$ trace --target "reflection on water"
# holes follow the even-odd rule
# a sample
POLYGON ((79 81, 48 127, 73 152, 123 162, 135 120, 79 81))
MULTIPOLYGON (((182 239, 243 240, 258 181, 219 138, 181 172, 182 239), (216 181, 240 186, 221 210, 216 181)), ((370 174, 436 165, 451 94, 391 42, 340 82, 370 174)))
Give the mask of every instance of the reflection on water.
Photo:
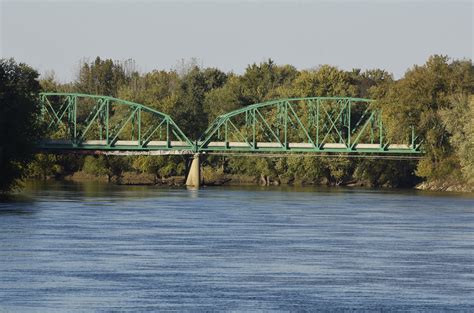
POLYGON ((312 310, 361 310, 419 311, 472 310, 474 302, 474 197, 467 195, 336 188, 250 187, 235 187, 205 188, 200 190, 160 189, 148 186, 118 186, 96 183, 29 183, 25 192, 12 201, 0 204, 0 311, 20 311, 61 312, 65 311, 124 310, 152 311, 157 310, 312 310))

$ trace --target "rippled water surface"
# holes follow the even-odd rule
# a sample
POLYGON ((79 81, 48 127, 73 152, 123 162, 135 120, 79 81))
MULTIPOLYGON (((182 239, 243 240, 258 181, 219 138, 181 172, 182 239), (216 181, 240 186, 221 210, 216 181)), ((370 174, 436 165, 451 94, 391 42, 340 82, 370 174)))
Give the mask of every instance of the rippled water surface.
POLYGON ((198 191, 158 189, 153 187, 133 187, 64 183, 29 186, 22 196, 8 203, 0 203, 0 311, 62 312, 67 311, 144 311, 275 310, 296 311, 300 310, 415 311, 474 310, 474 197, 465 195, 435 194, 415 192, 394 192, 357 189, 207 188, 198 191))

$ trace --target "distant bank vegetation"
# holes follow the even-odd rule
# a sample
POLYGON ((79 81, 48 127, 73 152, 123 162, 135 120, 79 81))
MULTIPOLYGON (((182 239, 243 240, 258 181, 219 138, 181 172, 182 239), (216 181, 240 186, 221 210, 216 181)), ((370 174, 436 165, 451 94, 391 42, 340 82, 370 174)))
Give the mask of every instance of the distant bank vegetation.
MULTIPOLYGON (((264 184, 282 183, 343 185, 356 184, 371 186, 412 187, 422 182, 427 189, 472 190, 474 183, 474 68, 471 60, 452 60, 446 56, 430 56, 424 65, 411 67, 400 80, 394 80, 393 75, 382 69, 345 71, 326 64, 309 70, 298 70, 290 65, 277 65, 272 60, 248 66, 243 74, 226 73, 216 68, 203 68, 191 62, 171 71, 157 70, 146 73, 137 72, 133 61, 120 62, 97 58, 92 62, 83 62, 73 83, 59 84, 52 74, 39 79, 40 87, 30 86, 32 95, 39 91, 72 92, 107 95, 140 103, 169 114, 188 136, 194 139, 219 115, 238 108, 276 98, 320 96, 346 96, 376 99, 383 110, 389 132, 393 135, 415 123, 417 131, 424 141, 425 154, 423 160, 405 160, 401 161, 337 157, 317 157, 313 156, 278 158, 236 157, 208 156, 203 162, 205 177, 215 181, 236 177, 264 184)), ((124 157, 52 155, 39 154, 19 162, 6 155, 6 127, 11 127, 6 111, 20 108, 22 101, 7 103, 9 84, 5 72, 9 60, 2 60, 0 95, 1 148, 4 152, 1 165, 2 175, 9 162, 31 177, 41 178, 52 177, 61 178, 80 171, 117 180, 126 173, 150 174, 158 181, 184 175, 185 167, 182 157, 168 156, 136 156, 124 157)))

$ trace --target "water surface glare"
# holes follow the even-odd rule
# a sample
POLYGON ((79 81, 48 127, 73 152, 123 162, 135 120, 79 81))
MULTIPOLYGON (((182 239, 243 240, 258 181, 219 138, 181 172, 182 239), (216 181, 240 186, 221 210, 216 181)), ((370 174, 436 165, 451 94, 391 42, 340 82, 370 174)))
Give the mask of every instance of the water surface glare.
POLYGON ((474 197, 470 196, 413 192, 394 192, 358 189, 274 188, 206 188, 198 191, 84 184, 57 183, 29 186, 22 197, 14 201, 0 204, 0 312, 32 311, 38 312, 89 311, 132 311, 289 310, 415 311, 474 310, 474 197))

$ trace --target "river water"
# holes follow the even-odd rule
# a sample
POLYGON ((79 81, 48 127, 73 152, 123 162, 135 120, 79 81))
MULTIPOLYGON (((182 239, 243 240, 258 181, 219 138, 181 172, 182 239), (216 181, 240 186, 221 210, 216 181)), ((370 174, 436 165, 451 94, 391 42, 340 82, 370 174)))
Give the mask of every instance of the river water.
POLYGON ((198 191, 149 187, 114 186, 101 184, 48 183, 27 186, 22 195, 7 203, 0 203, 0 312, 129 311, 228 311, 375 311, 406 312, 455 310, 474 311, 474 197, 469 195, 339 188, 205 188, 198 191))

